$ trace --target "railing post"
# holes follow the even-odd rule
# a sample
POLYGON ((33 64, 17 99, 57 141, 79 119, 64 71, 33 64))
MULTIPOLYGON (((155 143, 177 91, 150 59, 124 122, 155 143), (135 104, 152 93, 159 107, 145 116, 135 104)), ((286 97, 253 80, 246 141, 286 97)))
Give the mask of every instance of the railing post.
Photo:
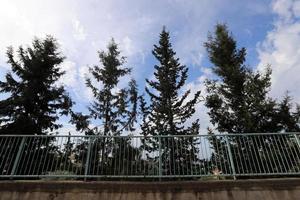
POLYGON ((236 173, 234 164, 233 159, 232 153, 231 150, 230 145, 227 134, 225 137, 227 150, 229 155, 230 165, 232 170, 232 174, 235 181, 236 179, 236 173))
POLYGON ((161 136, 159 136, 159 181, 161 181, 162 173, 162 156, 161 141, 161 136))
POLYGON ((92 138, 90 137, 88 141, 88 148, 87 157, 85 165, 85 176, 84 180, 86 181, 87 177, 86 176, 88 175, 90 162, 90 158, 91 148, 92 138))
POLYGON ((12 177, 15 173, 20 160, 20 157, 24 147, 26 137, 23 137, 21 141, 21 143, 18 150, 13 166, 11 173, 12 177))

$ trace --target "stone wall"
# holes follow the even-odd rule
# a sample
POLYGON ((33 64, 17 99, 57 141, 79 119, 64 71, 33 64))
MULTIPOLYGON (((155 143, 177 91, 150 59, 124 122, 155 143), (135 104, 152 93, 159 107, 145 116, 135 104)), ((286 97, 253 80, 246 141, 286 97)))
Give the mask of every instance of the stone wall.
POLYGON ((237 180, 201 181, 173 182, 88 182, 66 181, 0 181, 0 200, 61 200, 65 199, 72 200, 148 200, 175 200, 179 199, 188 200, 263 200, 300 200, 300 179, 266 179, 262 180, 237 180))

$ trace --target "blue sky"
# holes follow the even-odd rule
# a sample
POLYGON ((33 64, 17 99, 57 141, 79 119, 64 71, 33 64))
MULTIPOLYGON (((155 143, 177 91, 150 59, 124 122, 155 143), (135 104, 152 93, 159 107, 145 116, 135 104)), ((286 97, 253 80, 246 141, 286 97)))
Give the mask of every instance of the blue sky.
MULTIPOLYGON (((151 53, 153 46, 158 41, 161 30, 164 24, 170 32, 174 49, 181 61, 190 68, 189 79, 186 87, 193 90, 204 89, 203 80, 212 76, 210 69, 211 65, 208 60, 203 44, 209 31, 213 31, 216 23, 226 23, 238 41, 238 45, 247 48, 247 64, 255 70, 262 70, 267 64, 271 64, 273 71, 272 80, 273 84, 270 95, 280 99, 287 89, 298 103, 300 99, 300 80, 298 76, 300 69, 300 1, 289 0, 156 0, 42 0, 1 0, 0 6, 0 80, 9 68, 6 62, 5 52, 7 46, 11 45, 16 48, 20 45, 30 44, 34 36, 44 37, 47 33, 57 38, 61 46, 61 50, 67 58, 61 67, 67 72, 61 81, 66 87, 76 103, 75 110, 85 112, 87 106, 91 100, 91 92, 85 87, 84 82, 88 67, 98 64, 97 50, 104 50, 112 36, 120 46, 123 55, 127 57, 127 65, 133 68, 132 76, 138 81, 141 94, 145 85, 145 78, 151 78, 153 71, 153 66, 156 62, 151 53)), ((200 104, 194 117, 200 117, 203 130, 209 125, 205 107, 200 104)), ((126 84, 126 78, 120 82, 120 87, 126 84)), ((67 129, 73 129, 69 125, 67 129)))

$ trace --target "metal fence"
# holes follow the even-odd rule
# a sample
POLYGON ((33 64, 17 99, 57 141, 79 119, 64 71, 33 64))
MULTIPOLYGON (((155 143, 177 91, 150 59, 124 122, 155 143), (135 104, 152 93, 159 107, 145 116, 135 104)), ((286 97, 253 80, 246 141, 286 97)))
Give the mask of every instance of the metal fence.
POLYGON ((231 177, 260 176, 295 176, 300 175, 300 150, 299 133, 268 133, 256 134, 226 134, 189 136, 185 135, 179 136, 117 136, 113 137, 103 136, 62 136, 4 135, 0 135, 0 179, 40 179, 63 178, 79 179, 144 178, 154 178, 194 179, 204 177, 218 177, 227 176, 231 177))

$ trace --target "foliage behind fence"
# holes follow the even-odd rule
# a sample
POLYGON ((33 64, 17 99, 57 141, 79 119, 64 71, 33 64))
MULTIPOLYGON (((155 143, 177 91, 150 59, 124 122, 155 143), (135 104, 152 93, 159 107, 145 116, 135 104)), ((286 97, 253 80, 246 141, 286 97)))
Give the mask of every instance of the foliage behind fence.
POLYGON ((198 178, 208 176, 229 176, 233 177, 252 176, 273 176, 300 175, 300 146, 298 133, 254 133, 252 134, 228 134, 187 136, 153 136, 158 143, 155 151, 145 149, 144 141, 148 139, 143 136, 65 136, 57 135, 49 136, 34 136, 0 135, 0 178, 68 178, 79 179, 106 178, 198 178))

